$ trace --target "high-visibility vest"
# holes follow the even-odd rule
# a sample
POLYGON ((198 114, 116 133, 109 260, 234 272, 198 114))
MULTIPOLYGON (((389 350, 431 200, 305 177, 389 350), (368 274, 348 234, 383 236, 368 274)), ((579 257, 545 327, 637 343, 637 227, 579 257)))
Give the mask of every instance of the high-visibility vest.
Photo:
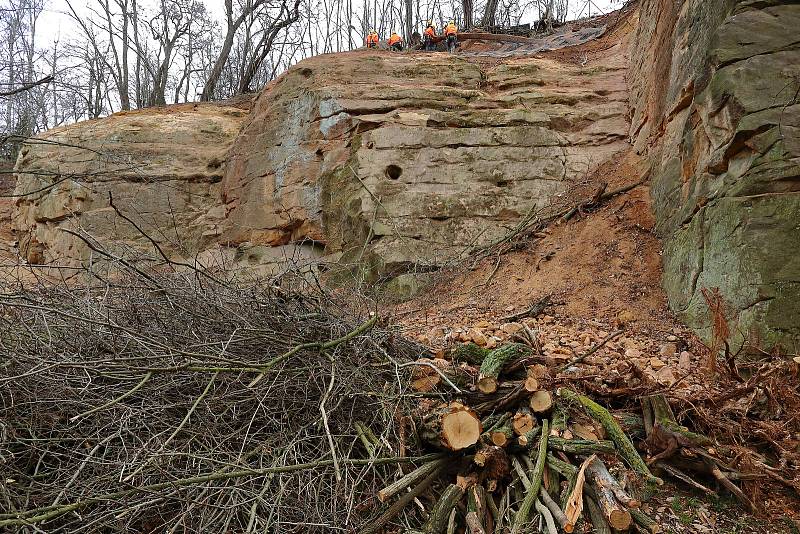
POLYGON ((455 35, 457 34, 457 28, 455 24, 448 24, 444 32, 446 36, 455 35))
POLYGON ((367 37, 366 41, 368 45, 371 44, 376 44, 379 42, 379 38, 377 34, 378 33, 369 33, 367 37))
POLYGON ((388 45, 390 46, 395 44, 401 42, 401 38, 395 33, 393 33, 390 37, 388 41, 388 45))
POLYGON ((436 35, 436 31, 434 27, 432 26, 428 26, 424 31, 424 35, 431 37, 435 37, 436 35))

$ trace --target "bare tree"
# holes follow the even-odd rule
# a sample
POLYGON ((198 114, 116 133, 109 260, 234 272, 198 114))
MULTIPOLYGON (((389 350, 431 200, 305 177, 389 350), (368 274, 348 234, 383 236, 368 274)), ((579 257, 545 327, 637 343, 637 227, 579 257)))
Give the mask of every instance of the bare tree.
POLYGON ((473 24, 473 0, 462 0, 463 24, 464 28, 467 29, 471 28, 473 24))
POLYGON ((239 3, 237 16, 234 19, 233 0, 224 0, 226 19, 226 31, 224 40, 222 46, 204 86, 201 96, 201 101, 207 101, 211 100, 224 68, 230 56, 236 34, 241 26, 247 19, 252 17, 259 9, 267 3, 267 0, 247 0, 239 3))
POLYGON ((273 18, 267 20, 264 25, 261 38, 253 50, 253 54, 244 72, 239 84, 239 93, 245 93, 250 91, 251 85, 258 71, 261 67, 264 61, 271 51, 276 38, 279 33, 299 19, 299 12, 300 0, 294 0, 294 4, 290 5, 287 0, 282 0, 278 14, 273 18))

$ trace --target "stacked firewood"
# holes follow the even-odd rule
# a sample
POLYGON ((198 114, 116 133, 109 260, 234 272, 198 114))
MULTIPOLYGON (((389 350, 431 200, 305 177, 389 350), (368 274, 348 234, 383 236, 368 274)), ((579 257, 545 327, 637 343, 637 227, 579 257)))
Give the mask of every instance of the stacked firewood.
POLYGON ((742 494, 723 474, 707 439, 678 425, 663 395, 642 398, 642 413, 614 413, 568 386, 547 367, 537 362, 530 346, 512 343, 490 351, 469 342, 454 349, 447 359, 421 359, 414 367, 412 386, 423 399, 412 419, 419 450, 440 451, 440 455, 406 474, 379 492, 378 499, 386 504, 398 497, 364 532, 380 532, 409 503, 424 495, 434 494, 433 505, 424 510, 421 531, 427 534, 462 532, 480 534, 499 532, 573 532, 580 521, 591 523, 595 533, 632 530, 650 533, 660 532, 660 524, 640 510, 640 504, 653 496, 663 481, 652 473, 651 468, 686 480, 692 479, 668 461, 679 458, 681 465, 687 465, 687 457, 705 473, 719 472, 737 495, 742 494), (632 440, 653 456, 646 463, 632 440))

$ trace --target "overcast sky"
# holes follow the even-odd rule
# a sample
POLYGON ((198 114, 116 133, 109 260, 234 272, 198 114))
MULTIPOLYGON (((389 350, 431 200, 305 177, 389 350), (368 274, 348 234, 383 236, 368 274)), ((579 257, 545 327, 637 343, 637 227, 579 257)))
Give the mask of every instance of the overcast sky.
MULTIPOLYGON (((47 42, 52 40, 70 38, 76 30, 76 24, 67 14, 68 8, 65 0, 49 0, 43 13, 38 23, 37 34, 37 42, 47 42)), ((622 4, 622 0, 592 0, 592 15, 596 14, 598 8, 607 11, 617 8, 622 4)), ((224 9, 222 0, 201 0, 212 14, 216 15, 221 24, 224 19, 224 9)), ((586 8, 588 0, 571 0, 571 18, 576 18, 581 10, 586 17, 586 8)), ((94 0, 72 0, 72 5, 77 9, 84 8, 88 5, 95 4, 94 0)), ((140 0, 140 5, 144 7, 155 5, 155 0, 140 0)), ((531 20, 523 20, 523 23, 533 21, 533 16, 531 20)))

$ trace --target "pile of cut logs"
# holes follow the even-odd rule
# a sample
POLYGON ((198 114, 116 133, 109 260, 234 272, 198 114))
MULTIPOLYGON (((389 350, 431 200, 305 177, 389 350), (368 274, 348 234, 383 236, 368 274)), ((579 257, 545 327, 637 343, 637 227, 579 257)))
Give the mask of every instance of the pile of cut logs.
POLYGON ((423 399, 412 419, 419 450, 440 450, 439 457, 414 469, 380 491, 377 499, 390 505, 364 532, 379 533, 410 503, 425 495, 436 495, 424 513, 420 530, 426 534, 454 533, 483 534, 506 532, 516 534, 538 530, 550 534, 574 532, 580 521, 592 524, 593 532, 632 531, 655 533, 662 531, 659 523, 641 511, 640 504, 653 496, 663 481, 651 472, 651 467, 685 481, 693 478, 668 462, 675 459, 682 467, 690 457, 703 473, 721 473, 717 480, 741 498, 747 498, 727 479, 706 438, 678 425, 666 400, 660 395, 642 398, 642 413, 614 413, 567 386, 536 359, 528 345, 510 344, 491 351, 470 343, 455 347, 448 358, 422 359, 414 367, 412 387, 423 399), (634 445, 635 438, 652 457, 646 463, 634 445))

